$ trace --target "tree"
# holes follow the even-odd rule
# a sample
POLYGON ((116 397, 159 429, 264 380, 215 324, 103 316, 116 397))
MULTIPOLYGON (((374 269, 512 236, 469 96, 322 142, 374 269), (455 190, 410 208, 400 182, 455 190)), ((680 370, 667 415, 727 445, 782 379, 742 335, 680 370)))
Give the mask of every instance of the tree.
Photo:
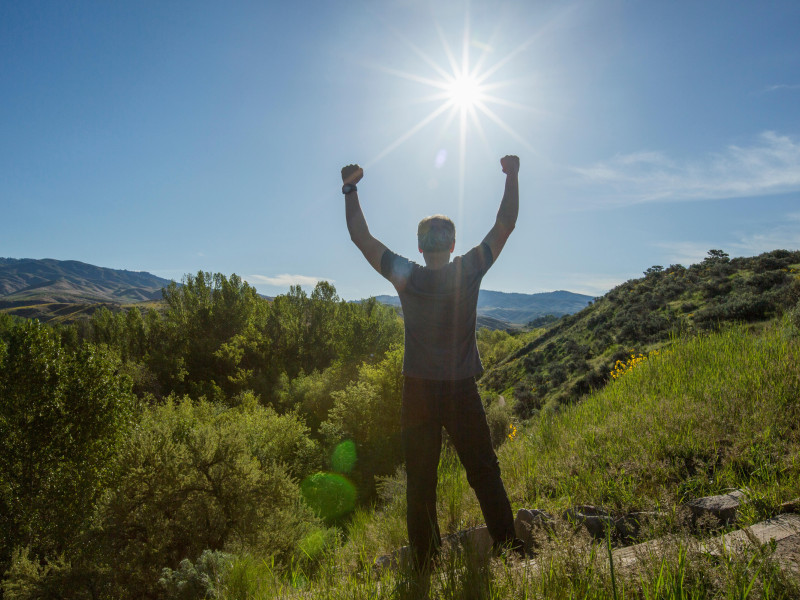
POLYGON ((712 249, 708 251, 708 256, 703 260, 711 262, 729 262, 729 255, 722 250, 718 249, 712 249))
POLYGON ((110 475, 109 463, 121 434, 129 425, 133 403, 129 380, 116 374, 116 366, 88 345, 73 353, 62 349, 59 335, 36 320, 24 322, 12 330, 5 348, 0 347, 0 571, 6 571, 13 547, 30 547, 37 556, 63 552, 84 524, 110 475))

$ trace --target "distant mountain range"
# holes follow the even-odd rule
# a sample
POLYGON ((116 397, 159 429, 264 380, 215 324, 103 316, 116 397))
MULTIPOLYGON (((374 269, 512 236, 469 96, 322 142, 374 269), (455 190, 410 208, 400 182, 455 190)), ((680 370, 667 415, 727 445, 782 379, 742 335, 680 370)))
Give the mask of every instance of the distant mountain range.
POLYGON ((110 269, 70 260, 0 258, 0 309, 19 316, 34 317, 44 320, 92 313, 92 307, 104 304, 120 305, 161 299, 161 289, 171 281, 145 272, 110 269))
MULTIPOLYGON (((111 269, 71 260, 0 258, 0 310, 25 317, 34 317, 44 321, 52 319, 71 320, 90 314, 102 305, 111 307, 134 303, 161 300, 161 291, 171 281, 145 272, 111 269)), ((510 293, 481 290, 478 305, 478 326, 498 329, 522 325, 542 316, 572 314, 582 309, 591 301, 592 297, 565 291, 532 294, 510 293)), ((401 305, 397 296, 377 296, 377 301, 396 306, 401 305)))
MULTIPOLYGON (((566 291, 558 291, 532 294, 510 293, 486 290, 480 290, 478 301, 478 325, 495 329, 511 325, 524 325, 535 319, 548 315, 561 316, 575 313, 583 309, 594 299, 590 296, 566 291)), ((401 306, 398 296, 381 295, 375 297, 378 301, 394 306, 401 306)))

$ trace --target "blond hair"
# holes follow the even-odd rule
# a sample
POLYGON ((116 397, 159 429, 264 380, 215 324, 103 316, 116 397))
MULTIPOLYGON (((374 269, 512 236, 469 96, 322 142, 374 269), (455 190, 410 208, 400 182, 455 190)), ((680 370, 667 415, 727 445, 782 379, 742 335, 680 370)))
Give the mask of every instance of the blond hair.
POLYGON ((425 218, 420 221, 418 228, 418 246, 424 252, 436 252, 449 251, 455 240, 455 226, 452 220, 443 215, 434 215, 425 218))

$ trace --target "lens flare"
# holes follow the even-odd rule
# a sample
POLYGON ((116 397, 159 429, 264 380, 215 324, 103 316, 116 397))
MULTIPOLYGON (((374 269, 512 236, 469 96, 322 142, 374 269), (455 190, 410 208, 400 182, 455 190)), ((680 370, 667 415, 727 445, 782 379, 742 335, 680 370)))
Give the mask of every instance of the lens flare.
POLYGON ((306 503, 322 518, 327 521, 333 521, 349 513, 355 508, 356 492, 354 485, 343 476, 335 473, 324 473, 320 472, 306 478, 300 485, 302 495, 306 503))
POLYGON ((357 459, 355 443, 350 440, 345 440, 336 446, 333 452, 331 459, 333 470, 342 473, 347 473, 351 472, 355 465, 357 459))

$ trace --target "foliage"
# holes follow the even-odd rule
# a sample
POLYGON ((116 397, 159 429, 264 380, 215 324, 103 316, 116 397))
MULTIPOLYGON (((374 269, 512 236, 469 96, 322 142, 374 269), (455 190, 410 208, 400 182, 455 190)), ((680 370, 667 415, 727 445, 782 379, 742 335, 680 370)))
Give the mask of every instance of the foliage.
POLYGON ((326 421, 322 424, 321 429, 330 450, 344 440, 351 440, 355 443, 357 459, 351 476, 355 481, 363 499, 373 499, 376 491, 376 477, 391 475, 402 461, 400 438, 400 412, 402 396, 402 348, 397 346, 386 353, 383 360, 373 365, 365 363, 359 369, 357 379, 342 390, 330 393, 333 403, 326 421))
MULTIPOLYGON (((518 428, 516 435, 498 450, 502 473, 514 507, 537 507, 556 515, 575 504, 592 504, 608 508, 615 516, 641 510, 659 510, 662 519, 647 526, 647 535, 667 535, 658 553, 640 562, 637 570, 618 568, 612 581, 607 552, 583 532, 557 519, 550 533, 537 534, 537 567, 524 569, 496 560, 473 561, 446 555, 431 582, 430 598, 610 598, 616 593, 624 598, 796 598, 800 590, 796 577, 781 570, 772 544, 736 551, 729 548, 722 559, 705 555, 682 505, 686 500, 732 488, 747 488, 751 501, 739 513, 744 526, 775 515, 782 501, 800 496, 800 466, 796 459, 800 446, 800 375, 796 367, 800 349, 800 337, 786 320, 755 330, 742 324, 704 335, 675 339, 669 352, 651 356, 584 402, 555 413, 546 413, 518 428)), ((319 576, 289 598, 388 598, 409 583, 407 572, 387 573, 380 580, 365 576, 375 557, 402 544, 404 512, 402 472, 383 482, 391 500, 372 513, 357 513, 348 529, 348 542, 321 567, 319 576)), ((480 510, 456 460, 445 451, 439 473, 439 520, 447 531, 481 523, 480 510)))
POLYGON ((288 432, 292 429, 302 432, 303 426, 292 415, 282 416, 253 402, 245 402, 230 410, 206 401, 170 400, 166 404, 146 411, 138 427, 118 454, 119 479, 103 500, 97 515, 98 552, 103 556, 113 557, 119 567, 112 572, 116 587, 126 590, 127 597, 152 594, 162 568, 178 566, 183 558, 199 556, 204 549, 238 551, 253 549, 282 561, 290 561, 298 544, 315 521, 301 504, 297 485, 290 476, 286 465, 293 465, 302 473, 304 469, 294 453, 307 454, 309 445, 296 438, 294 443, 274 442, 264 432, 288 432))
POLYGON ((635 354, 645 354, 667 343, 677 334, 710 331, 730 322, 755 322, 768 320, 786 312, 800 300, 799 252, 778 250, 750 258, 730 258, 722 250, 712 250, 704 261, 686 268, 680 265, 654 266, 645 271, 644 277, 621 284, 577 314, 565 316, 537 337, 526 341, 521 348, 498 358, 480 381, 484 388, 498 392, 513 388, 516 414, 526 419, 546 407, 555 409, 574 403, 606 383, 617 362, 635 354))
POLYGON ((482 363, 485 369, 489 369, 496 364, 503 358, 520 349, 524 344, 520 336, 511 335, 509 332, 502 330, 491 330, 484 328, 477 331, 477 344, 482 363))
POLYGON ((188 559, 182 560, 177 571, 164 567, 159 583, 163 593, 162 598, 166 600, 192 600, 218 597, 215 591, 219 586, 223 574, 230 569, 234 557, 224 552, 205 550, 193 565, 188 559))
POLYGON ((90 515, 96 501, 114 474, 112 460, 122 433, 129 428, 133 403, 129 380, 116 374, 116 365, 89 346, 73 353, 62 348, 59 337, 51 330, 35 321, 26 321, 12 328, 5 347, 0 346, 0 570, 6 571, 13 548, 29 547, 34 555, 55 555, 68 549, 90 515))
MULTIPOLYGON (((375 302, 343 303, 329 284, 319 284, 309 296, 298 287, 269 302, 239 278, 200 273, 165 291, 164 310, 99 311, 86 324, 52 328, 0 316, 0 510, 5 596, 10 598, 303 597, 387 597, 404 586, 390 575, 379 581, 363 576, 378 554, 405 544, 405 483, 398 440, 402 386, 402 325, 395 311, 375 302), (317 504, 346 506, 331 519, 317 504), (131 388, 143 401, 134 412, 131 388), (342 501, 351 491, 358 503, 342 501)), ((669 597, 670 586, 683 585, 687 595, 729 597, 746 591, 789 598, 799 590, 783 578, 767 548, 712 565, 693 554, 680 501, 732 487, 747 486, 752 500, 741 513, 746 524, 773 515, 781 501, 800 495, 797 455, 800 448, 797 314, 800 297, 800 253, 777 251, 749 259, 734 259, 714 250, 700 266, 650 267, 643 278, 625 283, 578 314, 527 332, 479 332, 478 341, 487 370, 481 382, 486 412, 512 503, 558 512, 575 503, 599 504, 616 514, 656 508, 668 516, 653 529, 675 536, 676 544, 638 580, 620 572, 613 583, 593 543, 568 529, 538 541, 549 568, 536 578, 521 579, 498 562, 443 564, 438 597, 607 597, 618 585, 628 598, 669 597), (764 324, 784 311, 786 321, 764 324), (749 324, 725 326, 730 319, 749 324)), ((446 445, 439 473, 438 508, 445 532, 481 524, 481 511, 454 453, 446 445)))
MULTIPOLYGON (((262 297, 237 275, 226 276, 202 272, 184 277, 181 285, 173 283, 163 290, 164 308, 162 314, 152 309, 143 314, 137 307, 116 314, 103 307, 93 314, 88 331, 76 325, 63 328, 77 338, 84 336, 91 341, 115 348, 127 364, 138 394, 165 397, 171 393, 224 401, 249 389, 267 401, 282 401, 273 397, 298 376, 324 370, 337 363, 344 374, 353 375, 358 363, 377 359, 402 336, 402 327, 396 312, 372 299, 362 303, 349 303, 339 299, 333 285, 320 281, 309 296, 298 286, 270 301, 262 297)), ((325 417, 317 415, 316 427, 325 417)))

